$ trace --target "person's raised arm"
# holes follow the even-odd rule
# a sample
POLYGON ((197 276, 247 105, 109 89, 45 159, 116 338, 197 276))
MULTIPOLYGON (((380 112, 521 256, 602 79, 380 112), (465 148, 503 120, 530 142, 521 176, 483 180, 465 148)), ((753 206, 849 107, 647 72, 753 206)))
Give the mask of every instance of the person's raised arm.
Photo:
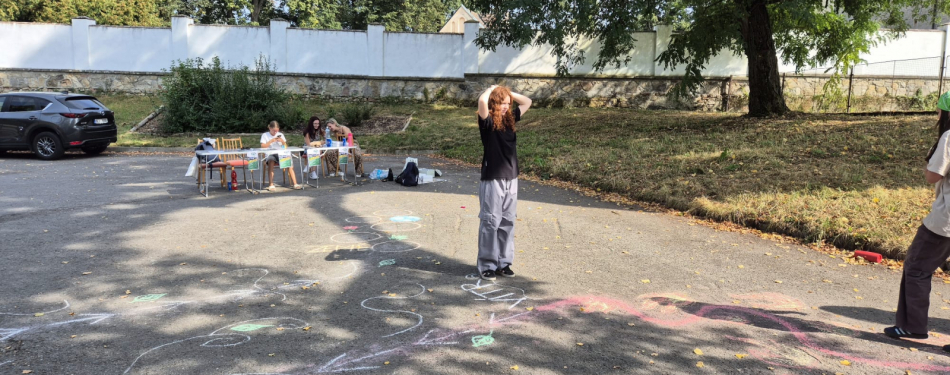
POLYGON ((531 106, 532 100, 526 96, 516 93, 512 92, 511 97, 513 101, 518 103, 522 117, 526 113, 531 106))
POLYGON ((478 100, 478 115, 480 119, 487 119, 489 115, 488 101, 491 93, 498 85, 492 85, 485 91, 481 94, 478 100))

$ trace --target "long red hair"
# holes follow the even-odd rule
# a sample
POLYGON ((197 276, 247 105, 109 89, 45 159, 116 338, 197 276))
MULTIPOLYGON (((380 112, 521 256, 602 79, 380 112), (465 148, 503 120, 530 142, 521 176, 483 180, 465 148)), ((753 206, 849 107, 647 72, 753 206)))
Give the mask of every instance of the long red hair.
POLYGON ((493 121, 494 129, 498 131, 507 130, 515 131, 515 121, 512 110, 515 104, 511 98, 511 90, 503 86, 497 86, 491 93, 488 100, 488 104, 489 114, 493 121), (507 97, 509 100, 509 110, 501 114, 500 107, 507 97))

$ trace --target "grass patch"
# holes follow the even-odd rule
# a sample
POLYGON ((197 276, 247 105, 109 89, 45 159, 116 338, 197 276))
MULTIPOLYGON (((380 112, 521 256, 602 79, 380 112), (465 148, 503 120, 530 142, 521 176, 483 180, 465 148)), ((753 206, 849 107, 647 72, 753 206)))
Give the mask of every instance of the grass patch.
MULTIPOLYGON (((546 179, 572 181, 601 191, 619 193, 635 199, 657 203, 703 216, 794 236, 811 241, 824 241, 849 249, 861 248, 884 253, 888 257, 901 258, 922 218, 929 212, 933 188, 922 179, 923 157, 934 139, 933 116, 855 117, 840 115, 804 115, 788 119, 748 120, 735 114, 581 108, 573 109, 538 109, 532 109, 519 125, 519 155, 522 171, 546 179)), ((416 113, 406 133, 358 137, 363 147, 373 151, 436 149, 446 156, 472 163, 480 162, 482 150, 475 122, 475 109, 436 105, 378 105, 377 115, 416 113)), ((308 113, 334 114, 335 105, 314 101, 305 103, 308 113)), ((155 145, 162 137, 135 138, 120 134, 120 142, 155 145)), ((194 145, 194 137, 181 137, 185 145, 194 145)), ((244 139, 246 145, 258 142, 257 136, 244 139)), ((292 143, 300 143, 289 130, 292 143)), ((105 105, 119 109, 104 98, 105 105)))
MULTIPOLYGON (((632 198, 657 203, 703 216, 799 237, 809 241, 825 241, 843 248, 877 250, 892 258, 902 258, 920 220, 927 214, 932 200, 932 188, 922 180, 923 157, 934 139, 931 116, 901 117, 855 117, 840 115, 806 115, 791 119, 749 120, 734 114, 580 108, 576 109, 533 109, 519 125, 519 159, 523 171, 540 177, 571 181, 603 191, 620 193, 632 198)), ((432 106, 416 113, 407 134, 372 137, 371 142, 383 149, 439 149, 447 156, 478 164, 482 152, 474 118, 474 109, 432 106)))

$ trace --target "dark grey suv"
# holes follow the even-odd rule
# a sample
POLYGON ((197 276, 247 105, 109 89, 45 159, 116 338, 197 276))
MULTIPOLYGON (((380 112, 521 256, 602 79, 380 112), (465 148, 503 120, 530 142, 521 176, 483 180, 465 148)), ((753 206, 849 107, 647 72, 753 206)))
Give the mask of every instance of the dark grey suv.
POLYGON ((117 130, 113 113, 93 96, 66 93, 28 92, 12 92, 0 95, 0 153, 10 150, 32 150, 40 159, 51 160, 60 158, 67 149, 78 148, 89 154, 98 154, 106 150, 109 144, 117 141, 117 130))

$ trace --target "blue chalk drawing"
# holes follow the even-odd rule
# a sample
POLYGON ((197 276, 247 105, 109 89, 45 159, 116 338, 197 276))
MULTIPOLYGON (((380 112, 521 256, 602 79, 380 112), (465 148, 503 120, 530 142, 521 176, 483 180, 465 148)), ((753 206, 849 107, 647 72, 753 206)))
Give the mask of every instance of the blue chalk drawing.
POLYGON ((395 222, 416 222, 422 220, 418 217, 412 216, 396 216, 390 218, 390 221, 395 222))
POLYGON ((396 263, 395 259, 388 259, 379 262, 379 267, 393 265, 396 263))

